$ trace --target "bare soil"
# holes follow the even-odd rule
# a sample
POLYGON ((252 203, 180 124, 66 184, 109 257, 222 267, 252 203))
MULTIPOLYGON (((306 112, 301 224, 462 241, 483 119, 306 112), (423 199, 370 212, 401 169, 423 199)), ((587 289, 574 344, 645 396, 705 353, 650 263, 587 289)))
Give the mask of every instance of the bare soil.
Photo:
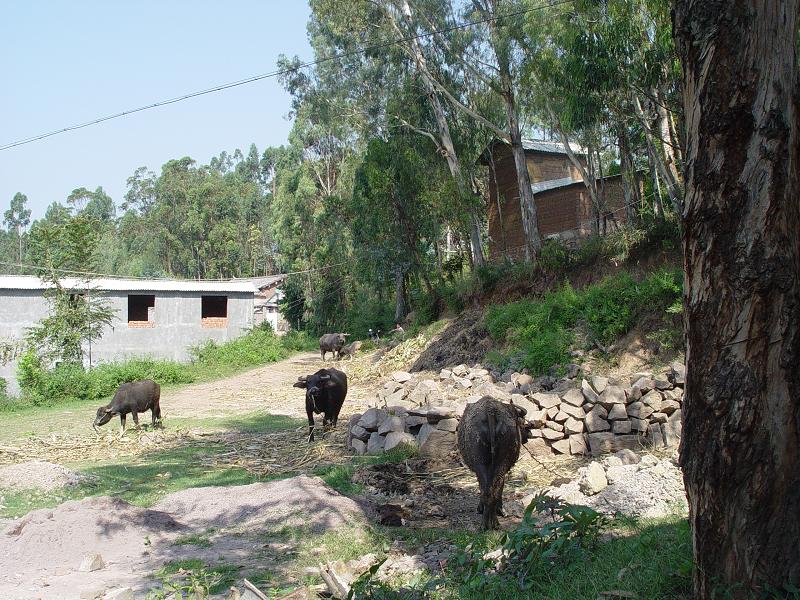
POLYGON ((287 559, 292 549, 285 544, 273 545, 269 539, 283 527, 301 527, 309 533, 322 533, 342 526, 357 527, 365 522, 363 511, 356 502, 333 491, 317 477, 298 476, 290 479, 244 486, 194 488, 171 494, 149 509, 132 506, 125 501, 107 496, 67 502, 53 509, 38 510, 11 524, 0 537, 0 597, 20 600, 46 597, 64 599, 101 597, 108 590, 130 587, 139 598, 158 583, 152 575, 167 563, 187 559, 199 559, 210 565, 221 564, 237 568, 239 578, 251 570, 268 568, 289 578, 287 559), (98 552, 106 565, 91 573, 79 571, 83 556, 98 552), (192 534, 205 540, 200 546, 180 542, 192 534))

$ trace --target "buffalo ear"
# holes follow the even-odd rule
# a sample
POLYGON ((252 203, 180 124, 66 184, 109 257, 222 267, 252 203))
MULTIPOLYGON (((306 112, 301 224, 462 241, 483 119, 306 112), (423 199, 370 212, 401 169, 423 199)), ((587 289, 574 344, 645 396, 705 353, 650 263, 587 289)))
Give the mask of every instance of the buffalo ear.
POLYGON ((300 388, 306 388, 307 378, 306 376, 299 376, 297 382, 293 383, 293 387, 300 388))
POLYGON ((111 413, 112 411, 113 410, 109 407, 104 407, 104 411, 107 413, 111 413))

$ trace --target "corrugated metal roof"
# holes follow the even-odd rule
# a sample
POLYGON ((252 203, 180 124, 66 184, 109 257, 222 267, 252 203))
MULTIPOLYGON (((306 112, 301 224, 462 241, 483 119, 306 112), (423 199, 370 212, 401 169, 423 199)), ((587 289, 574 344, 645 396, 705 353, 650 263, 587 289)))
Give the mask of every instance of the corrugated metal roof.
MULTIPOLYGON (((560 142, 523 139, 523 148, 527 150, 554 153, 563 154, 567 154, 565 145, 560 142)), ((569 146, 575 154, 586 154, 586 149, 577 144, 570 142, 569 146)))
MULTIPOLYGON (((196 292, 230 292, 255 293, 258 288, 249 280, 223 281, 164 280, 154 280, 98 278, 91 281, 90 288, 102 291, 173 291, 196 292)), ((37 276, 27 276, 1 275, 0 280, 0 289, 33 290, 45 289, 50 286, 42 282, 37 276)), ((61 282, 63 286, 69 289, 83 289, 87 287, 85 281, 75 278, 63 278, 61 282)))
POLYGON ((566 177, 564 178, 543 181, 531 184, 531 188, 534 194, 548 190, 562 187, 582 182, 581 178, 566 177))
POLYGON ((250 278, 247 280, 251 282, 259 289, 270 287, 286 279, 287 275, 280 274, 278 275, 263 277, 250 278))

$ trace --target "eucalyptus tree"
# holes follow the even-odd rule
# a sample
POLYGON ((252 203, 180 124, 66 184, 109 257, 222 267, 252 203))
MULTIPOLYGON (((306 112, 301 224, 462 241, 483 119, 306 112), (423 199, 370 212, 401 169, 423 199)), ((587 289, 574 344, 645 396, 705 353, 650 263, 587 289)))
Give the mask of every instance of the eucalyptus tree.
POLYGON ((25 229, 30 223, 31 210, 27 208, 28 199, 26 195, 18 192, 12 198, 9 209, 4 214, 4 223, 7 227, 9 231, 15 230, 17 239, 17 262, 22 264, 23 258, 23 235, 25 229))

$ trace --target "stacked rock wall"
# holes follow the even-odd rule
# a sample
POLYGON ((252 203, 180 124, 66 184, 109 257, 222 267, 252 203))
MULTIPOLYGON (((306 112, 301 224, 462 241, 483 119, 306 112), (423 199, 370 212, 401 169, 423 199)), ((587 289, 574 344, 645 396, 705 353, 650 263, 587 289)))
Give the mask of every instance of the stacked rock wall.
POLYGON ((455 430, 466 405, 487 395, 505 402, 511 401, 527 410, 527 419, 533 423, 532 439, 525 445, 532 455, 539 456, 554 454, 597 454, 644 447, 662 448, 676 445, 680 438, 684 377, 684 365, 674 364, 663 374, 637 373, 626 377, 608 378, 600 376, 579 377, 581 368, 571 364, 566 377, 559 380, 549 377, 534 378, 520 373, 492 373, 478 365, 470 369, 463 365, 443 370, 433 379, 396 371, 378 392, 377 406, 351 418, 347 444, 358 454, 377 454, 403 444, 417 447, 423 456, 442 456, 455 449, 455 430))

